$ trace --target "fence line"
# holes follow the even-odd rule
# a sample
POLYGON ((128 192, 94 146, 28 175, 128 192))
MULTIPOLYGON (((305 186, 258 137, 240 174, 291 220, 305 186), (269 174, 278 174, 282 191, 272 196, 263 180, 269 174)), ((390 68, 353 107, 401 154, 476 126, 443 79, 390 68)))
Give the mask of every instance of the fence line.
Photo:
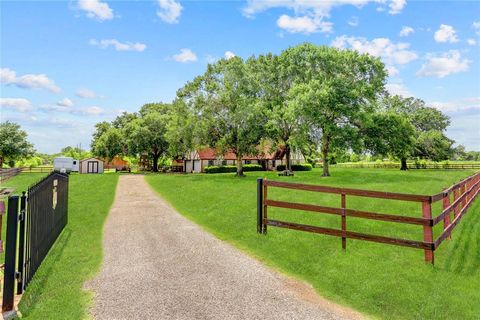
POLYGON ((28 167, 8 168, 6 169, 0 168, 0 183, 2 183, 15 176, 21 173, 49 173, 53 171, 53 167, 51 166, 43 166, 41 167, 28 167))
POLYGON ((17 175, 21 172, 21 168, 10 168, 6 169, 0 169, 0 183, 2 183, 11 178, 17 175))
POLYGON ((479 172, 455 184, 441 192, 433 195, 421 195, 385 192, 294 183, 267 180, 259 178, 257 182, 257 232, 267 234, 267 226, 271 226, 341 237, 342 241, 342 248, 346 250, 346 242, 347 238, 388 244, 415 248, 424 250, 425 261, 434 264, 434 252, 446 238, 450 238, 452 232, 480 193, 480 172, 479 172), (359 218, 423 226, 423 241, 388 237, 357 232, 347 231, 347 217, 355 217, 359 218), (397 200, 422 203, 422 218, 349 209, 346 208, 347 196, 363 197, 390 200, 397 200), (269 219, 268 214, 268 207, 277 207, 326 214, 337 215, 341 217, 341 229, 334 229, 269 219), (340 208, 274 200, 268 198, 268 187, 282 188, 331 194, 341 195, 340 208), (443 211, 435 217, 432 216, 432 204, 442 200, 443 211), (433 239, 433 227, 443 221, 443 232, 437 239, 433 239))
MULTIPOLYGON (((429 163, 425 164, 417 163, 407 163, 407 168, 410 169, 458 169, 480 169, 480 163, 467 163, 463 164, 453 163, 429 163)), ((399 163, 339 163, 332 165, 341 168, 376 168, 395 169, 399 169, 402 165, 399 163)))

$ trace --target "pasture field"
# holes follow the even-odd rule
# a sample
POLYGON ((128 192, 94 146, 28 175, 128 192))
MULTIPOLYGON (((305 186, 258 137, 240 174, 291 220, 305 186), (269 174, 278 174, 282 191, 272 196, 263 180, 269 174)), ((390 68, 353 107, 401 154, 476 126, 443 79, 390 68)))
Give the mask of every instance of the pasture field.
MULTIPOLYGON (((350 169, 333 167, 331 171, 332 177, 322 178, 319 168, 309 172, 297 172, 294 177, 278 177, 276 172, 248 172, 246 178, 237 178, 232 174, 147 175, 146 179, 152 187, 181 213, 221 239, 227 241, 276 269, 309 283, 323 296, 344 305, 350 306, 374 318, 391 319, 477 319, 480 312, 480 219, 480 201, 476 201, 453 233, 452 240, 444 242, 435 253, 436 262, 435 266, 424 264, 422 250, 347 239, 347 252, 341 250, 341 238, 270 227, 266 236, 256 234, 256 177, 263 177, 276 180, 384 191, 431 195, 474 173, 474 170, 410 170, 404 173, 397 169, 350 169)), ((423 239, 422 227, 347 217, 347 230, 418 240, 423 239)), ((421 204, 400 201, 347 197, 347 208, 421 217, 421 204)), ((340 217, 278 208, 269 208, 269 218, 340 229, 340 217)), ((307 203, 339 207, 341 196, 275 188, 269 188, 269 199, 307 203)), ((433 216, 439 215, 441 202, 433 206, 433 216)), ((441 223, 434 230, 436 237, 441 231, 441 223)))

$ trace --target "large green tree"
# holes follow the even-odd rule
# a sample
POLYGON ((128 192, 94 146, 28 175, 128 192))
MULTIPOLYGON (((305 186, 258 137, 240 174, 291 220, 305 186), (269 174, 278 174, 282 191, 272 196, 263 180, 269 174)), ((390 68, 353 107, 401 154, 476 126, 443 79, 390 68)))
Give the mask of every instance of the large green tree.
POLYGON ((256 98, 257 87, 253 73, 239 56, 228 59, 223 59, 208 66, 207 71, 202 75, 197 77, 178 92, 178 97, 187 105, 191 107, 196 118, 196 134, 200 144, 216 149, 219 154, 229 151, 235 153, 237 168, 236 176, 243 176, 242 156, 253 155, 259 152, 258 148, 263 132, 265 118, 256 98))
POLYGON ((378 59, 366 54, 360 54, 356 51, 344 50, 323 46, 318 46, 306 43, 286 50, 282 53, 287 66, 291 71, 293 85, 288 94, 288 103, 292 103, 296 115, 303 117, 312 129, 319 130, 321 135, 320 144, 323 162, 323 176, 329 176, 328 160, 332 147, 338 144, 355 143, 358 138, 357 132, 365 113, 370 112, 371 102, 376 100, 378 96, 384 89, 386 73, 383 63, 378 59))
POLYGON ((385 111, 392 112, 402 116, 410 122, 414 129, 414 138, 409 152, 400 157, 402 170, 406 170, 406 162, 408 157, 423 158, 435 161, 446 160, 453 154, 452 146, 454 141, 448 138, 445 133, 446 129, 450 123, 450 118, 436 108, 427 106, 423 100, 411 97, 407 98, 399 96, 391 96, 387 95, 380 101, 380 108, 385 111))
POLYGON ((406 170, 407 166, 406 159, 411 155, 415 141, 415 129, 408 118, 394 112, 390 111, 388 112, 378 112, 370 114, 363 124, 362 133, 364 140, 366 149, 376 154, 392 156, 401 159, 401 170, 406 170))
POLYGON ((33 156, 35 152, 33 145, 27 139, 27 133, 21 129, 20 125, 9 121, 4 122, 0 123, 0 168, 2 168, 4 162, 7 161, 11 163, 21 158, 25 158, 33 156))
POLYGON ((295 147, 305 155, 312 156, 315 148, 315 143, 312 143, 314 136, 313 134, 309 135, 308 125, 300 115, 298 114, 294 104, 289 101, 289 92, 294 84, 292 80, 295 76, 297 70, 288 67, 288 59, 283 55, 266 54, 258 56, 257 58, 248 60, 249 69, 254 74, 257 86, 257 94, 258 100, 267 118, 266 127, 266 135, 273 143, 272 147, 276 149, 281 148, 285 151, 286 165, 286 169, 291 171, 291 155, 292 147, 295 147))
POLYGON ((125 129, 128 149, 129 154, 139 155, 144 154, 148 155, 152 161, 152 169, 154 172, 158 172, 158 162, 161 157, 167 154, 168 148, 168 143, 166 138, 168 115, 165 107, 162 112, 150 110, 151 111, 146 112, 128 124, 125 129))

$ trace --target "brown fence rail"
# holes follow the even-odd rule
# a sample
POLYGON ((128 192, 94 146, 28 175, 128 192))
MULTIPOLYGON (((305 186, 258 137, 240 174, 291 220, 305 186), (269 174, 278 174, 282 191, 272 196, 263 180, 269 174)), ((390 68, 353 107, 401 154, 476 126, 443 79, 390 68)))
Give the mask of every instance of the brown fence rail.
POLYGON ((21 172, 21 168, 10 168, 6 169, 0 169, 0 183, 2 183, 11 178, 17 175, 21 172))
POLYGON ((257 180, 257 233, 267 234, 267 226, 271 226, 341 237, 342 241, 342 248, 346 249, 346 238, 424 249, 425 261, 434 264, 434 252, 446 238, 450 237, 453 230, 458 224, 480 192, 480 172, 471 176, 435 195, 421 195, 385 192, 294 183, 267 180, 261 178, 257 180), (423 226, 423 241, 419 241, 361 233, 347 230, 347 220, 348 216, 359 218, 423 226), (413 217, 355 210, 346 208, 347 196, 351 196, 404 201, 422 203, 422 217, 413 217), (334 229, 269 219, 268 214, 268 207, 274 207, 313 212, 341 216, 341 229, 334 229), (340 195, 341 208, 273 200, 268 198, 268 187, 282 188, 340 195), (442 200, 443 210, 437 217, 432 217, 432 203, 442 200), (433 227, 443 220, 443 231, 437 239, 433 239, 433 227))
POLYGON ((49 173, 53 171, 53 167, 51 166, 47 166, 49 167, 42 166, 44 167, 22 167, 16 168, 0 169, 0 183, 2 183, 15 176, 21 173, 49 173))
MULTIPOLYGON (((428 163, 424 164, 418 163, 407 163, 407 169, 441 169, 439 170, 447 169, 457 170, 474 169, 480 169, 480 163, 428 163)), ((399 163, 338 163, 333 166, 341 168, 374 168, 395 169, 399 169, 402 165, 399 163)))

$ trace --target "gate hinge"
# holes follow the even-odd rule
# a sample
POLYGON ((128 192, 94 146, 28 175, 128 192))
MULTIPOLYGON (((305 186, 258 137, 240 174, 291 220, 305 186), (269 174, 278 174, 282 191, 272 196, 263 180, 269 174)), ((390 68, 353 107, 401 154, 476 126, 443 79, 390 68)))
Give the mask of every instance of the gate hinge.
POLYGON ((25 211, 23 210, 21 210, 18 216, 18 220, 20 221, 24 221, 25 217, 25 211))
POLYGON ((22 274, 21 272, 15 272, 15 279, 20 280, 21 280, 22 274))

